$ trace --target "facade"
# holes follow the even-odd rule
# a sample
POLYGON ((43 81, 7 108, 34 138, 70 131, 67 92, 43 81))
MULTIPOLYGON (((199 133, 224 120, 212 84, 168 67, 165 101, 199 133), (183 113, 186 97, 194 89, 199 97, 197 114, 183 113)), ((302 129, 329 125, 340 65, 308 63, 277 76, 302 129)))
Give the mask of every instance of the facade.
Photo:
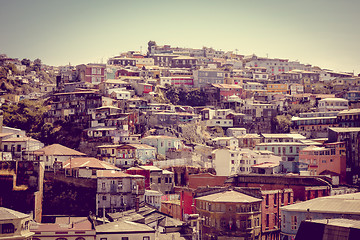
POLYGON ((145 190, 145 194, 144 195, 145 199, 145 203, 146 203, 154 207, 159 210, 161 207, 162 203, 161 198, 163 195, 161 192, 153 190, 145 190))
POLYGON ((153 147, 146 144, 124 144, 122 145, 103 145, 98 147, 98 157, 102 160, 115 165, 119 167, 126 168, 132 167, 136 164, 146 164, 156 159, 156 148, 153 147))
POLYGON ((318 101, 318 108, 319 112, 334 111, 340 111, 347 110, 349 107, 349 101, 345 99, 341 98, 325 98, 318 101))
POLYGON ((294 116, 291 118, 292 126, 293 130, 294 130, 308 138, 320 138, 327 137, 329 127, 335 127, 339 126, 338 121, 338 116, 339 112, 335 111, 330 111, 328 112, 303 113, 300 113, 299 117, 294 116))
POLYGON ((360 127, 360 109, 358 108, 354 109, 344 110, 338 113, 337 118, 338 126, 341 127, 360 127))
POLYGON ((154 147, 157 149, 157 153, 159 154, 166 155, 166 152, 170 149, 179 149, 181 146, 181 142, 179 138, 166 136, 159 135, 157 136, 148 136, 141 139, 141 143, 144 144, 146 144, 154 147))
POLYGON ((303 143, 299 142, 272 142, 270 143, 261 143, 256 145, 256 149, 259 150, 267 150, 272 152, 276 155, 282 157, 281 165, 282 167, 282 171, 285 172, 291 172, 295 173, 299 172, 299 170, 305 167, 300 164, 299 163, 299 154, 300 150, 308 146, 303 143))
POLYGON ((127 174, 123 172, 112 170, 100 170, 96 172, 97 182, 96 207, 96 211, 99 216, 102 216, 104 211, 107 212, 114 212, 123 211, 129 209, 138 208, 140 204, 144 204, 144 200, 145 186, 144 177, 139 175, 133 175, 127 174))
POLYGON ((0 240, 9 240, 13 239, 20 240, 31 240, 34 233, 30 231, 31 218, 29 215, 10 209, 2 207, 0 207, 0 240))
POLYGON ((8 138, 1 141, 1 150, 4 152, 11 152, 13 161, 14 160, 34 160, 33 157, 32 152, 42 148, 44 144, 37 140, 29 137, 16 137, 12 138, 8 138))
MULTIPOLYGON (((157 191, 162 193, 163 194, 170 194, 174 192, 175 183, 174 174, 175 173, 165 170, 164 170, 154 166, 140 166, 138 167, 144 170, 149 172, 147 173, 149 174, 144 174, 149 177, 149 179, 145 179, 146 182, 148 180, 149 185, 149 189, 157 191)), ((132 171, 127 171, 128 173, 132 173, 132 171)))
POLYGON ((280 210, 281 207, 293 204, 293 193, 292 189, 285 189, 287 188, 279 190, 262 190, 261 192, 263 200, 261 208, 262 230, 261 239, 264 240, 279 240, 280 238, 281 219, 280 210))
POLYGON ((80 91, 65 93, 60 93, 54 94, 51 98, 51 109, 47 113, 45 117, 46 122, 54 123, 57 121, 69 121, 73 123, 78 124, 86 128, 91 126, 91 121, 95 114, 96 108, 101 107, 102 103, 102 98, 96 91, 88 90, 86 91, 80 91))
POLYGON ((211 139, 212 145, 218 147, 226 147, 232 149, 238 148, 238 139, 234 137, 219 137, 211 139))
POLYGON ((281 231, 282 239, 287 240, 292 240, 294 239, 302 221, 308 220, 329 219, 342 218, 347 219, 360 220, 360 193, 354 193, 352 194, 348 194, 318 198, 299 203, 294 204, 287 206, 281 207, 281 231))
POLYGON ((85 82, 93 84, 93 85, 97 85, 105 81, 106 77, 106 65, 104 64, 89 64, 85 65, 84 64, 76 66, 76 69, 78 78, 81 82, 85 82))
POLYGON ((233 190, 228 190, 228 191, 206 195, 195 199, 196 203, 196 210, 200 217, 204 219, 202 230, 202 239, 231 239, 229 238, 259 239, 261 234, 261 204, 262 200, 233 190))
POLYGON ((194 81, 194 87, 198 88, 202 88, 208 85, 209 84, 224 84, 225 74, 225 72, 220 70, 208 69, 203 69, 199 70, 195 70, 193 71, 194 81))
POLYGON ((340 183, 345 183, 346 175, 346 151, 344 142, 338 142, 332 143, 324 144, 324 147, 312 146, 307 147, 300 150, 299 155, 299 162, 303 163, 308 165, 308 171, 310 175, 319 175, 326 171, 330 171, 336 173, 340 178, 340 183))

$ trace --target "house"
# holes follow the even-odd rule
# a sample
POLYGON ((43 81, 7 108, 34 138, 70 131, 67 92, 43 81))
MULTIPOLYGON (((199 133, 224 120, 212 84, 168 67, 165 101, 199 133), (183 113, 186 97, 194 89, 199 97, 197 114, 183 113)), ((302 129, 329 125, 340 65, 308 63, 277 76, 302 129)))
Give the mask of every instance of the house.
POLYGON ((325 98, 318 101, 318 109, 320 112, 333 111, 339 111, 348 110, 349 108, 349 102, 347 99, 341 98, 325 98))
POLYGON ((74 158, 79 157, 87 155, 85 154, 77 151, 64 146, 59 144, 53 144, 48 146, 41 148, 37 150, 32 153, 36 156, 36 159, 44 163, 45 167, 45 171, 48 170, 58 169, 62 168, 63 164, 70 158, 74 158))
POLYGON ((281 157, 275 156, 271 152, 267 151, 255 151, 248 149, 232 149, 234 150, 226 149, 218 149, 213 152, 212 160, 213 158, 213 166, 218 176, 228 176, 239 173, 251 173, 251 166, 267 162, 271 162, 275 164, 279 164, 281 157))
POLYGON ((159 168, 155 166, 148 166, 145 165, 141 166, 127 169, 127 173, 134 175, 141 175, 145 177, 145 188, 150 190, 154 190, 162 193, 163 194, 170 194, 174 192, 175 181, 174 177, 174 173, 167 170, 164 170, 159 168))
POLYGON ((209 127, 213 127, 217 126, 222 127, 231 127, 229 128, 233 127, 233 119, 217 119, 213 118, 215 119, 206 120, 206 126, 209 127))
POLYGON ((256 134, 247 134, 243 136, 238 136, 237 138, 239 142, 239 147, 242 148, 247 148, 254 149, 257 144, 261 143, 261 139, 260 135, 256 134))
POLYGON ((338 120, 337 114, 340 112, 336 111, 330 111, 328 112, 301 113, 300 112, 299 117, 295 116, 291 118, 292 125, 292 129, 302 135, 308 138, 318 138, 327 137, 329 127, 339 127, 338 120))
POLYGON ((127 168, 132 167, 136 164, 146 164, 156 159, 156 148, 145 144, 124 144, 122 145, 104 145, 98 146, 98 157, 102 160, 123 168, 127 168))
POLYGON ((12 154, 12 159, 17 160, 32 160, 29 158, 34 156, 33 155, 29 155, 34 151, 40 149, 45 146, 44 145, 44 144, 37 140, 29 137, 16 137, 12 138, 9 138, 2 140, 1 145, 1 150, 4 152, 11 152, 12 154))
POLYGON ((45 122, 53 123, 60 120, 63 121, 70 121, 75 124, 77 124, 86 128, 90 127, 93 116, 97 108, 102 106, 102 98, 96 91, 92 90, 85 90, 83 91, 78 91, 63 93, 58 93, 54 94, 50 97, 51 105, 51 109, 47 113, 45 117, 45 122))
POLYGON ((196 66, 197 62, 197 58, 192 57, 188 56, 177 56, 171 59, 171 63, 170 67, 175 68, 192 68, 196 66))
POLYGON ((161 207, 162 203, 161 198, 163 195, 161 192, 153 190, 145 190, 145 195, 144 193, 145 199, 145 203, 149 204, 149 205, 154 207, 159 210, 161 207))
POLYGON ((126 240, 124 239, 131 240, 136 240, 140 239, 147 240, 155 240, 155 229, 152 228, 144 224, 134 222, 125 220, 120 220, 112 222, 96 226, 95 228, 96 232, 96 240, 120 240, 118 239, 126 240))
POLYGON ((131 175, 123 172, 112 170, 99 170, 96 172, 97 182, 96 205, 96 211, 99 216, 103 216, 103 212, 107 212, 122 211, 127 209, 138 208, 140 204, 144 203, 145 184, 144 180, 144 176, 138 175, 131 175))
POLYGON ((80 65, 76 66, 77 77, 81 82, 85 82, 90 83, 94 85, 97 85, 105 81, 106 75, 106 64, 84 64, 80 65))
POLYGON ((221 70, 213 69, 201 69, 199 70, 195 70, 193 71, 194 81, 194 87, 199 88, 205 87, 208 84, 224 84, 225 74, 225 72, 221 70))
POLYGON ((65 174, 66 176, 70 176, 78 178, 95 178, 98 170, 109 170, 120 171, 120 169, 108 163, 104 162, 92 157, 82 157, 72 158, 70 157, 67 161, 63 163, 63 169, 65 169, 65 174))
POLYGON ((337 115, 337 120, 339 127, 360 127, 360 109, 358 108, 356 109, 352 109, 340 111, 337 115))
POLYGON ((261 143, 256 145, 256 149, 259 150, 267 150, 272 152, 276 155, 282 157, 281 165, 282 169, 282 172, 290 172, 297 173, 301 170, 308 167, 303 164, 299 164, 299 151, 307 146, 306 144, 299 142, 271 142, 269 143, 261 143))
POLYGON ((330 143, 324 144, 324 147, 314 146, 310 146, 302 149, 299 153, 299 162, 303 163, 308 165, 307 171, 312 175, 319 175, 325 171, 330 171, 336 173, 340 178, 340 183, 342 184, 346 183, 346 151, 344 142, 336 142, 334 143, 330 143))
POLYGON ((33 223, 29 226, 32 233, 35 233, 32 239, 37 239, 41 240, 54 239, 62 238, 65 235, 67 239, 73 239, 94 240, 96 236, 96 233, 91 222, 89 221, 87 217, 56 217, 55 223, 33 223))
POLYGON ((179 138, 161 135, 156 135, 158 136, 148 136, 141 139, 141 143, 144 144, 146 144, 154 147, 157 149, 157 153, 159 154, 166 155, 166 152, 170 149, 174 148, 175 149, 180 149, 181 147, 181 142, 179 138))
POLYGON ((30 225, 32 220, 30 216, 26 214, 13 210, 8 208, 0 207, 0 239, 3 240, 13 239, 26 240, 31 240, 34 233, 30 231, 30 225))
POLYGON ((126 89, 131 86, 131 84, 125 81, 118 79, 106 79, 105 81, 99 84, 99 90, 100 90, 102 94, 107 95, 111 94, 110 93, 109 91, 113 89, 126 88, 126 89))
POLYGON ((231 149, 233 149, 238 148, 239 144, 238 143, 238 139, 234 137, 219 137, 211 139, 211 145, 215 146, 216 147, 227 147, 231 149))
POLYGON ((204 219, 202 229, 202 239, 224 238, 246 238, 259 239, 261 232, 261 205, 262 199, 257 198, 232 190, 228 190, 223 192, 215 193, 195 198, 196 209, 200 217, 204 219))
POLYGON ((130 91, 128 91, 124 89, 110 89, 109 92, 111 94, 109 94, 111 98, 118 100, 126 100, 131 98, 131 95, 130 91))
POLYGON ((294 204, 287 206, 281 207, 281 235, 290 239, 295 237, 298 230, 302 221, 308 220, 331 219, 341 218, 344 219, 360 220, 360 193, 355 193, 349 194, 323 197, 312 199, 307 201, 294 204))
POLYGON ((246 135, 246 128, 228 128, 226 131, 226 135, 229 137, 233 136, 235 137, 242 136, 246 135))

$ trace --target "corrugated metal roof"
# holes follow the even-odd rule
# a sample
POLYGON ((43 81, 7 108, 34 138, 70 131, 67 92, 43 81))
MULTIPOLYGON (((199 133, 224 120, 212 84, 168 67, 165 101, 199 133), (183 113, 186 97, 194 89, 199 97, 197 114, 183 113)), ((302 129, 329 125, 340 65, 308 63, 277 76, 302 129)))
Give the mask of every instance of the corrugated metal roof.
POLYGON ((332 196, 323 197, 312 199, 307 201, 294 204, 286 206, 281 208, 283 211, 287 211, 306 212, 309 210, 311 212, 334 213, 345 214, 351 214, 360 215, 360 193, 353 193, 351 194, 347 194, 332 196))

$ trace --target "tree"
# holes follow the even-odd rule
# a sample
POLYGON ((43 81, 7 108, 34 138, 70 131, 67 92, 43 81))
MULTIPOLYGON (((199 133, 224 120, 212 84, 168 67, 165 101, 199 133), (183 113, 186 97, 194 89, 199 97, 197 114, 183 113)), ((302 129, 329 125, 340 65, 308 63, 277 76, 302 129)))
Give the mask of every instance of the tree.
POLYGON ((289 115, 279 115, 275 117, 273 121, 275 128, 275 132, 278 133, 288 133, 290 132, 291 122, 291 116, 289 115))
POLYGON ((20 101, 18 104, 10 105, 2 105, 1 109, 3 110, 4 124, 10 127, 18 128, 26 131, 29 136, 39 139, 41 130, 44 124, 44 114, 48 111, 47 107, 43 105, 43 101, 40 100, 36 101, 26 100, 28 99, 20 101))
POLYGON ((37 72, 39 72, 41 70, 41 66, 42 64, 40 59, 38 58, 34 60, 33 70, 37 72))
POLYGON ((24 59, 26 58, 22 59, 21 64, 26 66, 29 67, 31 63, 32 62, 28 59, 24 59))

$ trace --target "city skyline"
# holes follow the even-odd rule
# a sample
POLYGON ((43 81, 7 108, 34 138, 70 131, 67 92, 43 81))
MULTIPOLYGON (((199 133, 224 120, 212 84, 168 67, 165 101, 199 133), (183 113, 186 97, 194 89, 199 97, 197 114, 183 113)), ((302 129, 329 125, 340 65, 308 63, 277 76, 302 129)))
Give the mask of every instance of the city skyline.
POLYGON ((246 55, 255 54, 261 57, 283 58, 337 71, 360 73, 360 47, 356 40, 360 38, 360 29, 356 26, 360 19, 357 11, 360 3, 355 1, 296 1, 223 1, 150 1, 45 1, 41 0, 31 1, 10 1, 2 0, 0 4, 0 30, 2 34, 0 41, 0 53, 4 53, 11 57, 35 59, 40 58, 44 64, 56 66, 70 64, 74 65, 92 62, 106 62, 108 58, 130 50, 146 52, 148 40, 155 40, 159 46, 166 44, 176 47, 200 48, 204 46, 226 51, 231 51, 246 55))

